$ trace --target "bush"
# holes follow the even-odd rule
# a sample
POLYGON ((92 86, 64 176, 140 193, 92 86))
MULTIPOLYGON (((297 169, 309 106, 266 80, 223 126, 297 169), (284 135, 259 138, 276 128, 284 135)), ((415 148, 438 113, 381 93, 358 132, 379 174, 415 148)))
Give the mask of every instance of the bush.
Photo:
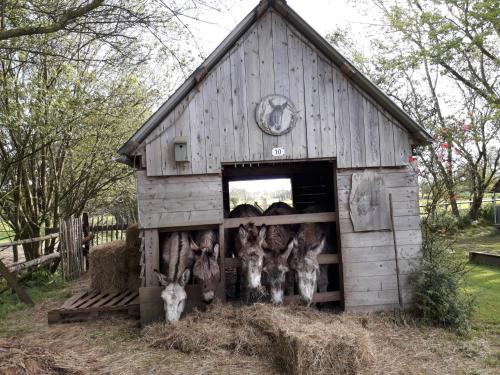
POLYGON ((479 218, 483 220, 485 223, 489 224, 493 224, 494 222, 494 207, 493 203, 489 203, 487 204, 483 204, 480 209, 479 212, 479 218))
MULTIPOLYGON (((465 263, 457 258, 454 254, 451 241, 447 238, 439 235, 435 224, 429 219, 424 219, 421 224, 423 237, 422 250, 423 259, 421 268, 413 275, 412 279, 416 289, 416 299, 415 303, 417 313, 425 323, 448 328, 460 334, 466 334, 470 328, 470 321, 475 305, 473 297, 464 291, 465 263)), ((440 228, 444 224, 440 222, 436 225, 440 228)))

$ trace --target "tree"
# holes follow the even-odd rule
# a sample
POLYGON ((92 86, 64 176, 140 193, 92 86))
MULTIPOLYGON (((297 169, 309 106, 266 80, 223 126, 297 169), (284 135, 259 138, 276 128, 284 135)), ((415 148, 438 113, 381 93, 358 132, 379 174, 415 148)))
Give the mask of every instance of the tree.
MULTIPOLYGON (((427 189, 441 197, 444 188, 453 213, 456 217, 460 216, 457 201, 457 188, 466 181, 473 202, 469 214, 472 219, 477 219, 483 196, 499 167, 499 149, 497 141, 500 127, 500 109, 498 99, 500 80, 500 64, 496 53, 500 45, 498 0, 462 1, 448 0, 428 1, 408 0, 404 2, 372 0, 381 12, 378 34, 385 37, 371 39, 371 56, 363 56, 343 32, 330 33, 329 38, 356 61, 361 68, 415 119, 434 135, 436 143, 421 151, 420 163, 425 180, 439 187, 427 189)), ((438 206, 434 200, 433 209, 438 206)))
MULTIPOLYGON (((38 237, 48 228, 57 226, 59 218, 80 214, 85 207, 113 191, 120 194, 116 186, 130 177, 130 169, 113 161, 119 147, 144 120, 159 100, 159 93, 168 94, 185 69, 189 70, 192 62, 187 25, 182 21, 181 15, 196 17, 200 5, 209 4, 205 0, 183 1, 129 1, 119 0, 95 1, 16 1, 2 0, 0 6, 0 108, 0 220, 6 221, 13 229, 17 238, 38 237), (169 74, 153 82, 150 77, 153 70, 157 71, 160 64, 169 74)), ((41 248, 36 244, 24 247, 26 258, 31 259, 40 255, 41 248)), ((53 243, 44 250, 53 251, 53 243)))

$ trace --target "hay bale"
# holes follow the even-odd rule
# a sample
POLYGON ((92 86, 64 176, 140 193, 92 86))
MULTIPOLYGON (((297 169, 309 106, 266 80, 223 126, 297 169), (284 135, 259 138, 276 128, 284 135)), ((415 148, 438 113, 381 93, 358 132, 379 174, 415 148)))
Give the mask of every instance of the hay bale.
POLYGON ((126 254, 128 274, 127 283, 129 290, 138 290, 141 282, 140 277, 140 247, 141 243, 139 226, 137 224, 133 224, 128 226, 126 233, 126 254))
POLYGON ((91 279, 91 289, 97 292, 106 293, 122 292, 128 290, 128 267, 126 255, 126 242, 123 240, 118 240, 95 246, 90 250, 89 259, 89 264, 91 279))
POLYGON ((140 283, 139 275, 140 273, 140 267, 139 263, 140 257, 139 246, 140 248, 139 229, 137 225, 130 225, 127 229, 126 236, 126 240, 119 240, 110 242, 93 247, 90 251, 89 258, 89 265, 91 277, 91 289, 101 293, 108 293, 123 292, 129 290, 138 290, 140 283))
POLYGON ((0 341, 0 374, 10 375, 27 374, 82 374, 80 370, 73 368, 49 351, 43 348, 34 346, 28 346, 12 342, 0 341))
POLYGON ((197 312, 173 325, 156 324, 145 329, 143 333, 146 341, 152 346, 178 350, 186 353, 231 351, 236 354, 257 355, 268 361, 283 374, 355 374, 371 363, 372 356, 368 334, 358 321, 347 320, 341 316, 299 307, 276 307, 265 304, 258 304, 238 308, 228 305, 213 305, 206 313, 197 312))

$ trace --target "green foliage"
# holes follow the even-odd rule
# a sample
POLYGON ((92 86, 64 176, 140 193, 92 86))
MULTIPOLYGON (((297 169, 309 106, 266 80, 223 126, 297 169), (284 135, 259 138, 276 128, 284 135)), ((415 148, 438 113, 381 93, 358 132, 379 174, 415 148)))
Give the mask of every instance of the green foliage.
POLYGON ((474 311, 475 303, 473 297, 464 291, 464 282, 466 274, 465 262, 455 256, 452 244, 448 238, 439 235, 435 224, 427 220, 423 220, 422 225, 423 242, 422 247, 423 258, 421 268, 413 275, 412 279, 416 288, 416 299, 415 304, 418 315, 427 323, 448 328, 460 334, 466 334, 470 328, 470 321, 474 311))
MULTIPOLYGON (((21 284, 26 290, 35 303, 35 304, 48 298, 52 298, 59 297, 63 298, 70 297, 62 290, 65 285, 62 277, 59 273, 53 274, 45 270, 40 270, 40 271, 33 273, 30 278, 21 284)), ((0 320, 4 319, 8 314, 25 309, 27 306, 19 300, 16 294, 8 290, 0 295, 0 320)), ((0 282, 0 290, 6 287, 6 282, 2 279, 0 282)))
POLYGON ((494 223, 494 207, 493 203, 488 203, 490 204, 483 204, 480 209, 479 212, 479 216, 485 223, 492 224, 494 223))

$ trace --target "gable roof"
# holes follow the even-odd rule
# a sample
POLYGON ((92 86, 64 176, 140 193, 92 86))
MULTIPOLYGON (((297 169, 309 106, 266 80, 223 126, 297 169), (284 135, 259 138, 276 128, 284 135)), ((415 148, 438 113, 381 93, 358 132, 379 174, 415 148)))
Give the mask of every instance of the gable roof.
POLYGON ((343 71, 350 79, 358 85, 380 105, 406 128, 414 140, 420 144, 428 144, 433 141, 431 135, 407 113, 390 98, 375 84, 342 55, 287 4, 285 0, 262 0, 236 27, 208 57, 167 100, 135 133, 118 151, 122 155, 130 155, 162 121, 190 92, 229 51, 250 27, 271 7, 273 8, 321 52, 343 71))

